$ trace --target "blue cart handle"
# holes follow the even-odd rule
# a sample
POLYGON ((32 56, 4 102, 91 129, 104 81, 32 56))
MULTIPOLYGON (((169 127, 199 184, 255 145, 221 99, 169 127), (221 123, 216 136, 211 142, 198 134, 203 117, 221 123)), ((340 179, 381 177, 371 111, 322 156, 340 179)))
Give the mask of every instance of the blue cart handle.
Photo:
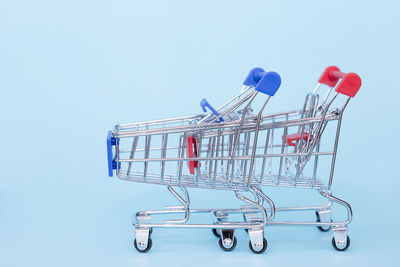
POLYGON ((116 169, 117 169, 117 163, 115 157, 112 156, 113 151, 112 147, 116 145, 119 140, 119 139, 116 138, 112 136, 112 132, 110 131, 109 130, 107 137, 107 152, 108 168, 108 172, 110 177, 113 177, 113 170, 116 169))
MULTIPOLYGON (((207 113, 207 109, 205 108, 209 108, 212 113, 217 117, 220 115, 208 102, 205 98, 201 100, 200 105, 205 113, 206 111, 207 113)), ((224 121, 222 117, 220 118, 218 118, 220 119, 215 122, 217 123, 222 122, 224 121)))
POLYGON ((243 83, 245 85, 249 86, 254 87, 255 90, 261 92, 270 96, 273 96, 279 88, 281 84, 281 79, 278 73, 272 71, 268 72, 266 72, 261 68, 255 68, 250 71, 250 72, 243 83))

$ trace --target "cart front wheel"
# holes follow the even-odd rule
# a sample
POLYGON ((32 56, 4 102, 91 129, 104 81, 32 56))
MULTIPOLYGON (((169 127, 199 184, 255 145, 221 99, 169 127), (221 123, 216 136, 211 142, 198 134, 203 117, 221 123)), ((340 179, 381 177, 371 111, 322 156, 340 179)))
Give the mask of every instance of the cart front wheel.
POLYGON ((227 251, 231 251, 235 248, 237 244, 237 240, 235 236, 233 237, 233 241, 231 238, 227 238, 223 239, 222 236, 221 236, 219 240, 219 245, 222 250, 227 251))
POLYGON ((138 247, 136 239, 134 241, 134 245, 136 250, 142 253, 146 253, 147 252, 151 249, 152 245, 152 241, 150 237, 149 237, 147 242, 147 246, 143 248, 144 247, 138 247))
POLYGON ((347 250, 350 245, 350 240, 349 236, 347 236, 347 240, 345 246, 341 247, 338 247, 337 245, 334 236, 332 239, 332 244, 334 248, 338 251, 343 251, 347 250))
POLYGON ((252 252, 256 254, 260 254, 264 253, 267 248, 267 246, 268 244, 266 239, 264 237, 263 239, 263 245, 261 249, 257 250, 254 249, 251 243, 251 241, 249 241, 249 247, 252 252))

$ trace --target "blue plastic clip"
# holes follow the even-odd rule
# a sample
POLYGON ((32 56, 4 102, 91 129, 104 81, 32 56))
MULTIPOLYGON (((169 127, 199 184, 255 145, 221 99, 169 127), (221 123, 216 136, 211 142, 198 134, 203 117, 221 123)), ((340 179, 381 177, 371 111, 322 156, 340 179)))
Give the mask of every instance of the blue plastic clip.
POLYGON ((117 139, 114 137, 112 137, 112 133, 113 132, 109 131, 107 137, 107 148, 108 166, 108 172, 110 177, 113 177, 113 170, 116 169, 117 169, 117 163, 115 159, 112 154, 112 146, 115 146, 117 142, 117 139))
MULTIPOLYGON (((218 117, 219 115, 219 114, 208 102, 205 98, 201 100, 200 105, 202 108, 204 112, 208 112, 207 111, 206 107, 208 107, 215 116, 218 117)), ((222 117, 220 118, 215 122, 218 123, 219 123, 224 121, 222 117)))
POLYGON ((279 75, 275 72, 266 72, 261 68, 255 68, 250 71, 250 72, 243 83, 245 85, 255 87, 255 90, 261 92, 270 96, 273 96, 279 88, 281 84, 281 79, 279 75))

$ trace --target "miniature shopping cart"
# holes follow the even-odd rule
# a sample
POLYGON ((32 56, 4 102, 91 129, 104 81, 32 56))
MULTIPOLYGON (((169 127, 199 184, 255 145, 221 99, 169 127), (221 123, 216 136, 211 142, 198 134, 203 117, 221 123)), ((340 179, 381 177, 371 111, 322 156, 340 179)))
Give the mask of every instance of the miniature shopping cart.
POLYGON ((151 235, 153 228, 209 228, 219 239, 219 246, 226 251, 234 250, 237 242, 235 230, 244 229, 248 232, 250 250, 258 254, 263 253, 267 247, 267 241, 264 236, 264 227, 271 225, 301 225, 316 226, 322 231, 333 230, 332 245, 341 252, 349 247, 350 240, 347 234, 347 227, 352 218, 352 211, 349 204, 333 195, 331 191, 341 123, 344 111, 351 98, 355 96, 361 85, 361 80, 357 74, 341 72, 337 67, 331 66, 325 70, 312 93, 307 94, 303 109, 267 115, 262 115, 270 97, 274 95, 280 86, 280 76, 274 72, 266 72, 259 67, 250 71, 239 94, 215 110, 204 98, 201 103, 204 113, 197 115, 128 124, 119 124, 108 134, 107 143, 109 176, 117 175, 120 179, 139 182, 165 185, 175 198, 180 202, 180 206, 167 206, 164 210, 140 211, 136 214, 134 247, 141 252, 147 252, 152 246, 151 235), (327 204, 316 206, 275 207, 274 203, 261 189, 267 186, 315 189, 323 197, 328 200, 327 204), (211 209, 191 209, 188 187, 225 190, 230 190, 245 204, 237 208, 211 209), (279 211, 309 211, 316 211, 316 220, 304 221, 275 221, 275 213, 279 211), (332 221, 332 203, 342 205, 347 211, 347 219, 339 221, 332 221), (191 215, 197 213, 211 215, 212 221, 201 223, 191 223, 191 215), (261 99, 261 107, 255 113, 252 104, 261 99), (321 84, 328 87, 323 93, 321 84))

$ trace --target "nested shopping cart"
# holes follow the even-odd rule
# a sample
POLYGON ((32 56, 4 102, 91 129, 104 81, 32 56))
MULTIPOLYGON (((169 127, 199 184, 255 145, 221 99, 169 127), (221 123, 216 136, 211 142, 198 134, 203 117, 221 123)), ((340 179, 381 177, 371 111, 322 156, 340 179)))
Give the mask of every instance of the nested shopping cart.
POLYGON ((332 246, 341 252, 349 247, 350 240, 347 234, 348 225, 352 218, 352 210, 350 205, 332 194, 332 186, 334 170, 343 113, 351 98, 355 96, 361 85, 361 80, 356 73, 343 73, 337 67, 331 66, 324 71, 312 93, 307 94, 302 109, 266 115, 262 114, 271 96, 275 94, 281 83, 280 76, 274 72, 266 72, 259 67, 250 71, 239 93, 216 110, 204 98, 201 102, 204 113, 197 115, 151 121, 116 125, 114 129, 108 133, 107 144, 109 176, 117 175, 121 179, 131 181, 164 185, 181 204, 177 206, 168 206, 162 210, 140 211, 136 214, 134 247, 141 252, 147 252, 152 246, 151 235, 153 228, 210 228, 219 239, 219 246, 226 251, 234 250, 237 242, 235 230, 244 229, 249 233, 249 249, 258 255, 267 249, 267 241, 264 235, 264 226, 275 225, 301 225, 318 227, 322 231, 328 231, 332 228, 333 233, 332 246), (327 204, 316 206, 303 206, 275 207, 274 202, 262 191, 266 187, 283 187, 313 189, 327 200, 327 204), (209 189, 230 190, 245 204, 237 208, 209 209, 193 209, 190 204, 188 187, 209 189), (279 221, 274 218, 277 211, 311 211, 316 212, 316 217, 308 221, 279 221), (332 217, 333 202, 344 207, 348 215, 344 220, 334 221, 332 217), (190 221, 191 215, 199 213, 211 215, 211 221, 202 223, 194 223, 190 221), (258 112, 254 112, 251 104, 260 98, 264 98, 258 112))

